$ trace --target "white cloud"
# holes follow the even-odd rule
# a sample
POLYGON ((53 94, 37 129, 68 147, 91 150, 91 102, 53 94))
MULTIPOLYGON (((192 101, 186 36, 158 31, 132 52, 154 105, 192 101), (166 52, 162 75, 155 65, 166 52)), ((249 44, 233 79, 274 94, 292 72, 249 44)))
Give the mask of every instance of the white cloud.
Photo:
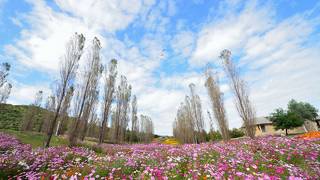
POLYGON ((35 95, 38 91, 42 90, 43 91, 44 99, 50 94, 50 91, 49 84, 38 84, 28 85, 15 82, 13 87, 11 91, 10 97, 7 103, 12 104, 17 104, 15 105, 24 104, 31 104, 34 100, 35 95))
MULTIPOLYGON (((115 0, 107 0, 109 1, 101 0, 92 1, 82 0, 56 0, 57 5, 64 11, 70 13, 79 19, 83 20, 84 24, 91 29, 100 30, 105 30, 111 32, 122 29, 126 28, 138 15, 141 10, 146 3, 140 0, 121 1, 115 0)), ((150 5, 147 1, 147 6, 151 6, 150 5)))
POLYGON ((93 37, 95 33, 82 24, 80 20, 73 18, 61 13, 57 13, 50 8, 43 2, 38 1, 38 2, 33 4, 33 9, 31 13, 26 15, 27 20, 31 25, 32 29, 24 29, 21 33, 21 37, 14 45, 10 45, 6 46, 6 50, 8 54, 14 57, 23 64, 31 68, 36 68, 45 72, 57 72, 59 62, 64 52, 66 42, 71 36, 75 32, 83 32, 86 36, 93 37))
POLYGON ((202 29, 198 35, 198 37, 195 50, 190 61, 191 65, 202 66, 218 57, 220 52, 224 49, 230 49, 237 52, 242 48, 249 38, 259 33, 268 29, 272 23, 271 15, 270 10, 266 8, 256 9, 250 6, 246 6, 239 14, 235 13, 227 15, 220 19, 205 25, 202 29))
POLYGON ((179 103, 184 97, 184 93, 183 91, 163 89, 164 88, 148 88, 150 89, 145 89, 143 93, 138 96, 138 108, 140 113, 144 113, 151 116, 153 120, 155 128, 156 133, 163 135, 172 134, 172 123, 176 114, 177 108, 178 110, 179 103))
MULTIPOLYGON (((137 0, 134 2, 106 1, 95 1, 95 3, 91 3, 90 1, 57 1, 58 6, 65 12, 71 13, 73 17, 66 13, 55 11, 43 1, 30 1, 33 7, 32 11, 24 16, 25 19, 32 28, 22 30, 20 39, 13 45, 6 46, 6 50, 8 54, 14 57, 23 64, 31 68, 38 68, 44 71, 57 71, 60 58, 64 52, 66 42, 71 36, 75 32, 83 33, 86 37, 89 43, 94 36, 98 36, 103 42, 107 42, 102 35, 105 32, 113 32, 127 27, 139 13, 139 10, 151 5, 150 4, 137 0)), ((112 35, 107 36, 112 38, 112 35)))
MULTIPOLYGON (((217 22, 206 24, 198 35, 197 45, 190 61, 191 67, 202 66, 208 62, 217 59, 222 49, 231 49, 236 61, 238 59, 243 77, 248 83, 253 104, 255 105, 258 116, 267 116, 275 109, 281 107, 285 107, 289 100, 293 98, 302 101, 310 102, 319 108, 320 80, 319 72, 320 62, 318 58, 320 54, 318 50, 320 46, 316 43, 309 43, 310 37, 317 38, 313 34, 315 30, 320 24, 319 19, 308 17, 308 13, 301 13, 280 21, 275 19, 272 9, 263 7, 250 7, 246 6, 239 14, 232 13, 217 22), (271 16, 268 12, 271 11, 271 16)), ((227 94, 226 106, 231 127, 240 126, 241 122, 229 93, 227 94)))
MULTIPOLYGON (((171 16, 175 13, 174 4, 161 2, 149 15, 149 8, 156 2, 152 1, 121 2, 117 1, 96 1, 96 3, 92 3, 88 1, 56 1, 59 10, 50 8, 44 1, 30 1, 33 7, 32 11, 23 16, 19 16, 16 20, 20 20, 19 17, 31 26, 31 28, 22 30, 21 36, 15 43, 6 46, 7 55, 17 59, 23 65, 30 68, 28 70, 36 69, 41 71, 46 75, 56 74, 58 70, 60 58, 64 54, 65 44, 70 36, 75 32, 82 32, 86 37, 87 45, 94 36, 98 36, 102 44, 102 57, 105 64, 111 59, 116 58, 119 62, 118 68, 119 74, 127 76, 129 82, 133 87, 133 93, 138 96, 138 106, 141 102, 141 109, 145 114, 150 114, 155 122, 160 122, 163 118, 158 115, 163 113, 168 109, 151 108, 145 105, 144 101, 149 102, 150 96, 154 92, 163 91, 162 95, 169 90, 159 90, 154 87, 157 81, 153 74, 154 70, 159 67, 160 63, 166 54, 163 51, 163 38, 159 35, 145 34, 138 44, 132 43, 129 38, 125 40, 128 44, 116 38, 113 32, 126 28, 139 15, 142 20, 146 17, 150 20, 148 24, 150 28, 160 21, 163 25, 167 23, 167 18, 161 16, 161 14, 169 7, 171 16), (157 12, 159 12, 161 17, 158 18, 157 12), (151 94, 145 94, 149 90, 151 94), (143 111, 143 109, 147 109, 149 111, 143 111)), ((30 103, 33 97, 24 98, 25 94, 34 94, 42 85, 32 86, 19 84, 14 86, 13 92, 9 102, 14 103, 30 103)), ((156 26, 154 30, 163 31, 163 29, 156 26)), ((170 132, 167 127, 165 134, 170 132)), ((56 78, 56 75, 51 76, 56 78)), ((175 104, 171 103, 172 107, 175 104)))
MULTIPOLYGON (((238 8, 223 9, 219 10, 222 16, 201 25, 198 33, 188 30, 187 22, 177 23, 178 34, 167 34, 171 16, 175 15, 178 10, 172 2, 139 1, 132 2, 108 1, 66 1, 56 0, 58 9, 52 9, 43 1, 30 1, 33 7, 32 11, 22 16, 18 16, 17 22, 30 25, 30 29, 23 29, 20 37, 13 44, 6 46, 6 54, 18 60, 22 65, 29 67, 30 71, 35 68, 43 72, 45 76, 57 73, 59 59, 64 52, 65 43, 74 32, 80 32, 85 34, 88 44, 94 36, 98 36, 102 44, 102 53, 103 63, 107 63, 110 59, 115 58, 119 61, 119 75, 126 75, 129 82, 133 87, 133 94, 137 95, 139 112, 151 116, 155 124, 155 132, 163 135, 172 133, 172 123, 176 115, 177 110, 185 95, 189 93, 188 84, 194 83, 202 101, 204 116, 211 107, 204 84, 204 76, 200 70, 209 62, 214 62, 222 49, 230 48, 241 66, 244 77, 249 83, 253 102, 256 106, 258 116, 267 115, 275 108, 286 105, 290 98, 311 102, 319 107, 320 82, 319 69, 319 46, 308 42, 309 38, 320 23, 315 19, 310 20, 302 14, 280 21, 275 18, 275 10, 269 7, 259 7, 254 3, 247 3, 239 13, 238 8), (163 51, 170 47, 177 57, 189 58, 189 68, 181 73, 167 73, 163 75, 159 70, 162 63, 167 63, 171 60, 169 51, 163 51), (117 39, 115 32, 126 29, 130 24, 145 28, 145 33, 140 40, 132 41, 125 35, 124 41, 117 39)), ((45 83, 32 86, 16 82, 9 103, 23 103, 27 104, 33 101, 33 94, 41 88, 48 92, 49 86, 45 83)), ((231 127, 239 127, 241 122, 234 106, 230 91, 223 74, 218 74, 222 80, 221 89, 226 96, 225 104, 231 127)), ((228 1, 227 5, 220 8, 230 8, 227 6, 238 6, 239 1, 228 1)))
POLYGON ((175 53, 179 55, 183 58, 185 58, 191 55, 192 52, 194 47, 195 35, 190 31, 183 31, 176 34, 171 43, 172 44, 172 48, 175 53))

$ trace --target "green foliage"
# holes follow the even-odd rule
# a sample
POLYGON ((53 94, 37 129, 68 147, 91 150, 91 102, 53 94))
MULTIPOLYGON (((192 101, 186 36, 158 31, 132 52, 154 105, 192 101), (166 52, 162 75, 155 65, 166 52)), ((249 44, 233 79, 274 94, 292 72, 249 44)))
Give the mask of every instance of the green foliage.
POLYGON ((273 123, 274 124, 276 129, 280 129, 284 130, 285 128, 287 135, 287 130, 290 129, 297 127, 302 126, 305 120, 314 120, 316 119, 318 115, 318 111, 315 107, 308 103, 302 102, 298 102, 293 99, 289 101, 288 106, 288 110, 286 111, 281 108, 275 110, 277 111, 275 112, 270 115, 270 119, 273 123))
POLYGON ((318 111, 315 107, 308 103, 302 102, 298 102, 293 99, 289 101, 288 106, 288 111, 292 113, 294 113, 302 119, 306 120, 306 119, 310 120, 314 120, 316 119, 318 115, 318 111))
POLYGON ((48 113, 48 111, 42 108, 37 107, 33 107, 30 105, 18 105, 4 104, 0 104, 0 129, 2 129, 19 130, 21 127, 25 118, 31 118, 33 119, 31 130, 36 131, 39 129, 39 126, 45 118, 46 113, 48 113), (35 117, 28 117, 28 113, 31 109, 32 108, 37 108, 37 113, 33 116, 35 117))
POLYGON ((234 128, 233 129, 229 131, 231 139, 232 138, 237 138, 242 137, 246 134, 240 129, 234 128))
MULTIPOLYGON (((14 136, 23 143, 26 144, 30 144, 33 148, 42 147, 43 147, 43 144, 46 137, 45 134, 33 132, 23 132, 19 131, 9 130, 0 129, 0 132, 4 132, 6 133, 14 136)), ((68 143, 66 139, 59 137, 54 136, 52 137, 51 146, 56 146, 67 145, 68 143)))
POLYGON ((28 108, 28 106, 20 105, 1 104, 0 104, 0 128, 3 129, 19 130, 22 123, 22 120, 28 108))
POLYGON ((208 134, 210 140, 213 141, 218 141, 222 139, 221 133, 218 131, 210 131, 208 134))
MULTIPOLYGON (((32 126, 30 130, 31 131, 41 132, 38 130, 41 130, 41 125, 43 129, 44 128, 46 119, 49 113, 53 114, 53 112, 48 111, 48 110, 30 105, 18 105, 4 104, 0 104, 0 129, 14 130, 16 131, 20 130, 25 120, 29 123, 26 118, 32 118, 32 123, 31 121, 32 126), (36 113, 31 116, 30 115, 30 111, 32 110, 36 112, 36 113)), ((70 118, 66 121, 64 121, 61 127, 61 133, 66 132, 66 131, 70 122, 72 118, 70 118)))
POLYGON ((302 118, 301 118, 296 114, 292 112, 283 110, 284 109, 278 108, 280 109, 276 109, 276 112, 272 113, 270 117, 270 119, 273 123, 275 125, 275 129, 280 129, 285 130, 294 128, 303 125, 304 121, 302 118))

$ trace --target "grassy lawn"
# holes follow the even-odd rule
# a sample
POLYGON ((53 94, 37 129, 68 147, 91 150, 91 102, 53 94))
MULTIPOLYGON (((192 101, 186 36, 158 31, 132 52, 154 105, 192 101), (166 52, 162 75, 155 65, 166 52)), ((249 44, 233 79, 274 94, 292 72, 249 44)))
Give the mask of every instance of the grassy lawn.
MULTIPOLYGON (((43 147, 44 140, 45 138, 45 134, 34 132, 25 132, 10 130, 0 129, 0 132, 3 132, 14 136, 18 139, 23 143, 26 144, 30 144, 33 148, 42 147, 43 147)), ((51 142, 51 146, 56 146, 67 145, 68 143, 69 142, 65 139, 61 137, 59 137, 53 136, 51 142)))

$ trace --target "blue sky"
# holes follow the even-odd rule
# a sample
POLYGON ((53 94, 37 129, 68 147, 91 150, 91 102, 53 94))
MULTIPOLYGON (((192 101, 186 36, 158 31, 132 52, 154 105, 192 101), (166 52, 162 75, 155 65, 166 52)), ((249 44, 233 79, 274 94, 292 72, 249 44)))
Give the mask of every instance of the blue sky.
POLYGON ((239 127, 242 123, 236 111, 227 81, 225 79, 218 56, 222 49, 228 49, 232 51, 233 59, 239 66, 242 76, 248 83, 252 100, 258 116, 265 116, 269 114, 276 108, 285 107, 288 101, 293 98, 302 101, 308 101, 320 109, 320 33, 320 3, 316 0, 283 0, 271 1, 207 0, 165 0, 161 1, 151 0, 132 0, 128 1, 108 0, 85 1, 87 0, 68 1, 58 0, 53 1, 31 0, 0 0, 0 55, 1 61, 9 61, 12 65, 10 80, 14 85, 9 102, 15 104, 30 104, 37 90, 43 90, 49 96, 52 83, 58 76, 59 61, 64 52, 64 45, 74 32, 84 33, 88 43, 95 35, 101 40, 103 64, 107 64, 111 58, 119 59, 119 74, 126 75, 133 88, 133 93, 137 95, 139 112, 151 116, 155 124, 155 132, 163 135, 172 133, 171 126, 180 103, 188 93, 188 83, 194 83, 202 101, 204 113, 210 106, 204 85, 203 71, 206 65, 212 66, 219 74, 222 82, 221 87, 225 95, 225 101, 230 127, 239 127))

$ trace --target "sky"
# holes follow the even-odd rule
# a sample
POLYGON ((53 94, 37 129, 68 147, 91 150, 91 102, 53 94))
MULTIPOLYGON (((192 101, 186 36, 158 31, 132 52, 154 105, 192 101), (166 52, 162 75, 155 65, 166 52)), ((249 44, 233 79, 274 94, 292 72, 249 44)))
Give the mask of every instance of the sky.
POLYGON ((272 1, 206 0, 100 0, 56 0, 52 1, 34 0, 0 0, 0 62, 9 62, 12 66, 9 79, 13 87, 8 103, 15 104, 30 104, 38 90, 43 90, 46 96, 50 95, 51 88, 58 77, 59 62, 64 53, 66 43, 75 32, 85 34, 87 45, 95 36, 100 39, 102 46, 101 55, 103 64, 107 64, 112 58, 117 58, 119 75, 125 75, 133 88, 132 93, 136 95, 138 100, 138 113, 149 115, 153 119, 156 135, 172 135, 172 124, 179 106, 189 92, 188 85, 192 83, 196 84, 196 91, 201 98, 205 121, 208 125, 207 111, 212 109, 204 84, 204 71, 206 66, 212 67, 221 80, 221 89, 224 94, 225 106, 230 127, 240 127, 242 122, 236 110, 228 82, 221 67, 220 52, 224 49, 229 49, 232 53, 232 59, 236 64, 250 91, 250 98, 255 107, 257 116, 267 116, 278 107, 286 108, 289 99, 308 102, 320 109, 320 2, 316 0, 276 0, 272 1))

